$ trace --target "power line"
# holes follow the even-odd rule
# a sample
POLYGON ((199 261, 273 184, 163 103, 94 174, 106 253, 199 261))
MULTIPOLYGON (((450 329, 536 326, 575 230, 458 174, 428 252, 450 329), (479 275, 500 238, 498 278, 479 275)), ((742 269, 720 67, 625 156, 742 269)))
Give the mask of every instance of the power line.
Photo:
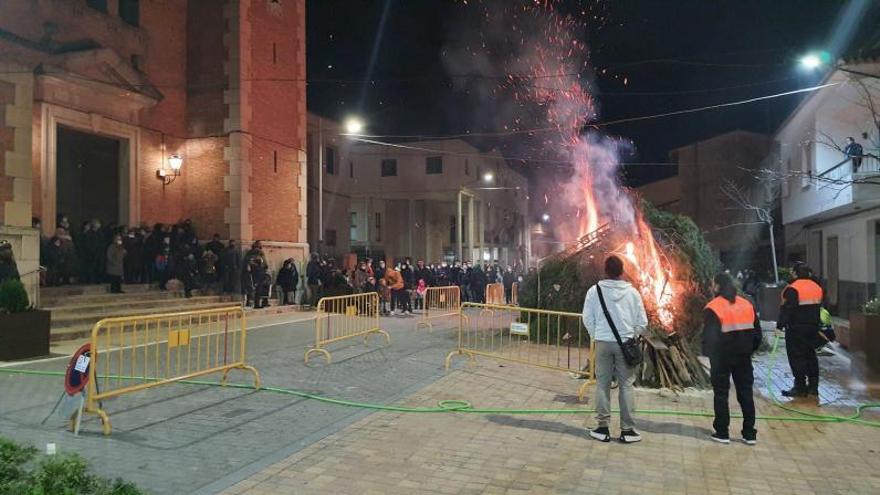
MULTIPOLYGON (((654 119, 715 109, 748 104, 791 95, 815 91, 843 83, 842 81, 821 85, 747 99, 724 103, 649 115, 624 118, 602 122, 584 124, 584 127, 600 128, 630 122, 654 119)), ((563 125, 537 128, 502 131, 472 132, 432 136, 424 135, 355 135, 344 133, 339 135, 355 137, 359 136, 365 138, 436 140, 475 137, 497 137, 558 131, 563 130, 563 125)))

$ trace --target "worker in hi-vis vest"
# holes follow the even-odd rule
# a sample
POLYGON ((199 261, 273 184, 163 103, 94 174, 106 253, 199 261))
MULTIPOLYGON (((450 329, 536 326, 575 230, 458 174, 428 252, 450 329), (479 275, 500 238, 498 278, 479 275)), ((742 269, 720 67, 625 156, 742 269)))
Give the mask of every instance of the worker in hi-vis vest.
POLYGON ((715 418, 713 423, 714 431, 711 436, 712 440, 725 444, 729 443, 729 428, 730 420, 728 400, 731 377, 732 377, 738 401, 742 410, 743 420, 741 433, 743 441, 750 446, 756 444, 755 409, 753 394, 753 370, 751 357, 762 341, 762 331, 753 305, 746 299, 737 295, 737 290, 733 280, 728 274, 720 273, 713 280, 713 291, 717 296, 706 305, 704 312, 703 345, 703 354, 709 357, 711 368, 710 375, 713 388, 715 418))
POLYGON ((821 325, 820 318, 820 311, 824 295, 822 287, 812 278, 812 270, 805 264, 800 264, 795 267, 796 280, 783 290, 781 311, 777 323, 777 329, 785 331, 786 347, 789 362, 794 378, 794 385, 791 389, 782 391, 785 397, 804 397, 811 395, 818 397, 819 374, 818 359, 815 350, 821 325))

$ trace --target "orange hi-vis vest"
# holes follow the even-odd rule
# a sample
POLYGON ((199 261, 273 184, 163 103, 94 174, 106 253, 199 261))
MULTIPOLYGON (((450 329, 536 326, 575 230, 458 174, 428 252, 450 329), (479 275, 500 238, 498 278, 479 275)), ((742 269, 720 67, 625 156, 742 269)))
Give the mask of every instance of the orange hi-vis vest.
POLYGON ((823 295, 823 291, 820 285, 809 279, 796 279, 790 286, 790 288, 794 289, 798 295, 798 300, 799 306, 810 305, 817 305, 822 303, 823 295))
POLYGON ((706 305, 706 309, 712 310, 719 319, 722 333, 727 333, 737 331, 750 330, 754 329, 754 323, 756 316, 755 311, 751 303, 747 300, 737 295, 734 304, 719 295, 706 305))

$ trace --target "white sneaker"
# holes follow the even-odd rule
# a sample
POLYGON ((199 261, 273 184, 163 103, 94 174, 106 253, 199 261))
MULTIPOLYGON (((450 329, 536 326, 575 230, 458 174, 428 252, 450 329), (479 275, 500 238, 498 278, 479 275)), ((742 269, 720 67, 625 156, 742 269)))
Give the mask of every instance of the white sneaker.
POLYGON ((622 430, 619 440, 623 443, 634 443, 639 442, 643 439, 638 432, 632 428, 628 430, 622 430))

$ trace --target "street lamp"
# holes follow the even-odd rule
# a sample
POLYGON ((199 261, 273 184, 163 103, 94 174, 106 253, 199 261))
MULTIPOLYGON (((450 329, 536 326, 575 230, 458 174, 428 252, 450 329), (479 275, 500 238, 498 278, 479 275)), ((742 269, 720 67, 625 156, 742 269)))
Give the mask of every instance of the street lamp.
POLYGON ((544 223, 545 223, 549 222, 550 218, 550 216, 548 213, 544 213, 541 218, 544 223))
POLYGON ((484 183, 488 183, 487 184, 491 183, 494 179, 494 174, 491 172, 486 172, 483 176, 482 178, 484 183))
POLYGON ((822 60, 819 55, 814 53, 810 53, 803 56, 800 60, 800 65, 807 69, 812 70, 817 68, 822 65, 822 60))
POLYGON ((346 132, 351 135, 356 135, 361 134, 365 126, 363 121, 359 118, 355 116, 351 116, 345 120, 344 125, 346 132))
POLYGON ((828 65, 831 70, 836 70, 868 78, 880 79, 877 74, 872 74, 845 68, 841 62, 832 66, 831 63, 832 58, 830 53, 826 51, 819 51, 817 52, 811 52, 804 55, 800 58, 799 63, 802 68, 812 71, 828 65))

